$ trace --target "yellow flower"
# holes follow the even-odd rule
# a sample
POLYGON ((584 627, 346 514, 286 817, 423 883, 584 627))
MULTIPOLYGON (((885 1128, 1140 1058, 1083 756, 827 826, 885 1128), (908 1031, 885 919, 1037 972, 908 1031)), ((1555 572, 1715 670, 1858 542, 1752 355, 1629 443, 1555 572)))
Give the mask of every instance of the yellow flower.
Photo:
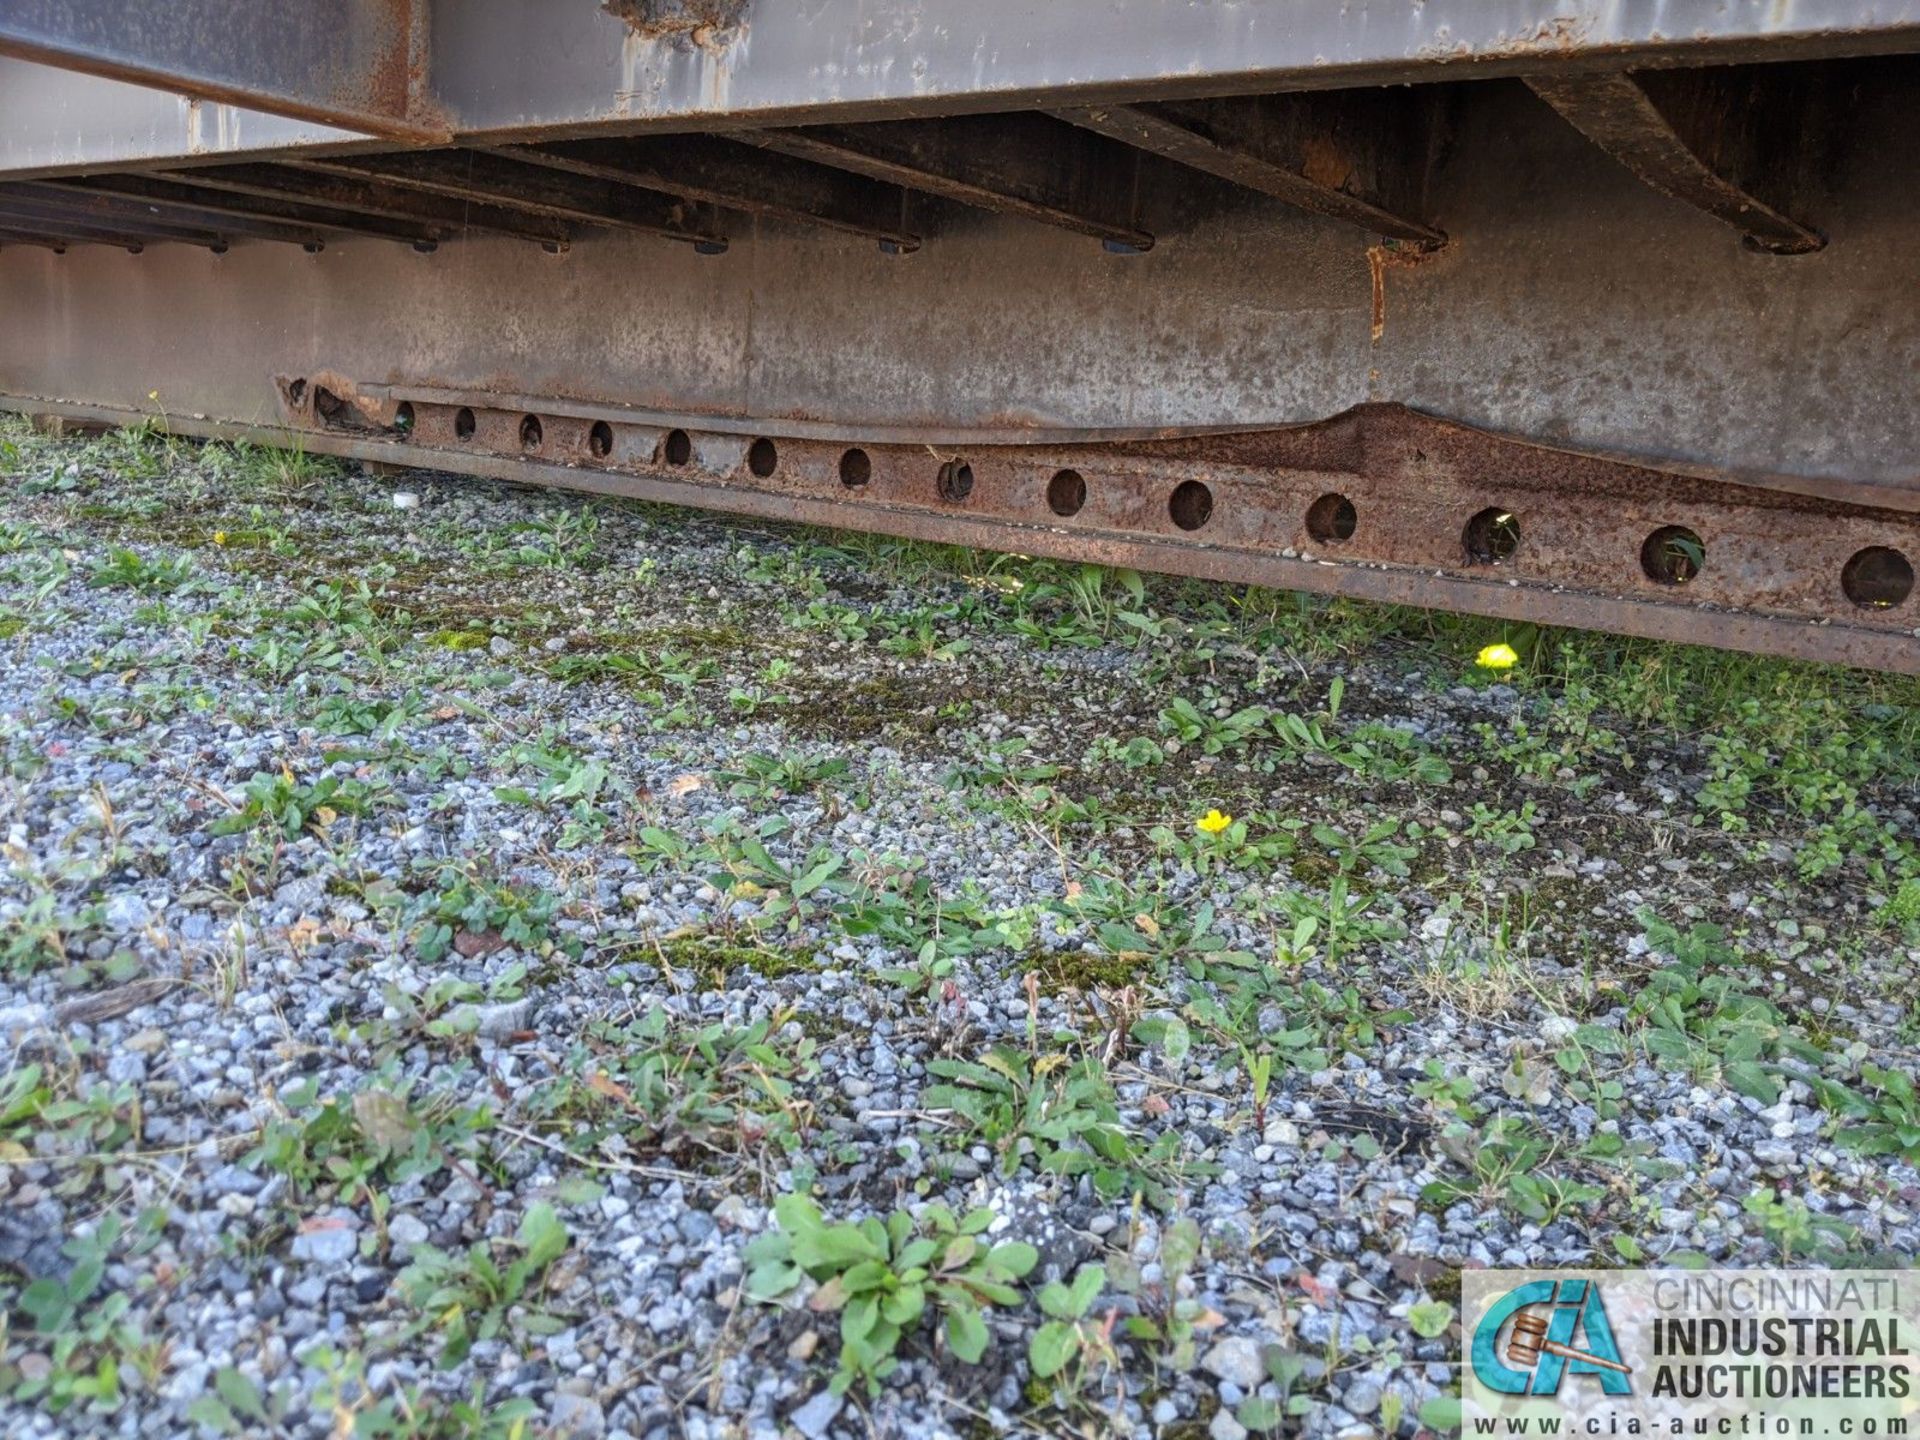
POLYGON ((156 388, 155 390, 150 390, 149 397, 150 401, 158 401, 158 392, 156 388))
POLYGON ((213 533, 212 537, 213 543, 217 546, 225 546, 227 543, 227 533, 223 530, 218 530, 213 533))
POLYGON ((1481 668, 1498 671, 1509 669, 1518 663, 1519 656, 1513 647, 1503 642, 1485 647, 1478 652, 1475 663, 1481 668))
POLYGON ((1206 834, 1217 835, 1229 828, 1233 822, 1232 817, 1223 813, 1217 809, 1210 809, 1208 813, 1196 821, 1197 828, 1206 834))

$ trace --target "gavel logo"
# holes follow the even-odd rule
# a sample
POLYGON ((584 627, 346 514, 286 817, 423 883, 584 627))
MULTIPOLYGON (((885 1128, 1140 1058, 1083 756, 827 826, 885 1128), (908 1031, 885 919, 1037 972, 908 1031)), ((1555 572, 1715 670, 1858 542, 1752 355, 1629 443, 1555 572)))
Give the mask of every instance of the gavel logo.
POLYGON ((1623 1374, 1632 1374, 1632 1369, 1628 1365, 1568 1346, 1548 1338, 1549 1322, 1545 1316, 1523 1309, 1513 1316, 1507 1344, 1507 1359, 1516 1368, 1530 1370, 1537 1364, 1543 1354, 1552 1354, 1563 1358, 1576 1360, 1623 1374))

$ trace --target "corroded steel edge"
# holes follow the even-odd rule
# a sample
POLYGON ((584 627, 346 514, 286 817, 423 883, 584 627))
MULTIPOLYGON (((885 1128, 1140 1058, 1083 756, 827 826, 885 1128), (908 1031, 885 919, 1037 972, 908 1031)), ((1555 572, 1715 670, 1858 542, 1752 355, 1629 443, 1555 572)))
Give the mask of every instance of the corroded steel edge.
MULTIPOLYGON (((286 445, 358 460, 398 464, 781 521, 918 538, 1042 557, 1143 569, 1229 583, 1242 583, 1694 644, 1920 675, 1920 639, 1908 631, 1820 620, 1810 621, 1705 606, 1658 594, 1599 593, 1510 580, 1496 569, 1488 579, 1398 566, 1291 557, 1277 552, 1164 537, 1126 536, 1046 524, 945 513, 857 499, 814 497, 764 485, 679 478, 665 473, 598 469, 470 449, 456 450, 364 433, 228 423, 202 418, 168 417, 169 429, 184 435, 286 445)), ((152 417, 124 408, 0 394, 0 409, 108 424, 136 423, 152 417)), ((1783 507, 1801 503, 1773 497, 1783 507)))

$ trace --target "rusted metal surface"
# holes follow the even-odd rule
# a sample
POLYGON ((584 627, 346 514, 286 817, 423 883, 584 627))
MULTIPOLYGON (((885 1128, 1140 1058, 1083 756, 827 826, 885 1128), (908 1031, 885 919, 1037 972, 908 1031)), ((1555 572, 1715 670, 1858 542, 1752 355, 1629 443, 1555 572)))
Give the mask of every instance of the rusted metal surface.
MULTIPOLYGON (((330 376, 285 381, 288 409, 272 429, 190 418, 183 432, 293 439, 313 450, 768 517, 1106 564, 1623 633, 1920 674, 1912 590, 1859 584, 1861 557, 1892 551, 1904 561, 1920 543, 1914 516, 1720 485, 1500 439, 1393 407, 1370 407, 1294 430, 1105 445, 982 447, 941 455, 920 446, 860 445, 854 465, 846 443, 781 437, 774 425, 758 436, 590 422, 561 415, 396 400, 330 376), (1641 560, 1648 535, 1679 526, 1703 537, 1704 560, 1686 585, 1667 584, 1641 560), (1486 564, 1468 543, 1472 520, 1492 502, 1516 519, 1519 541, 1506 561, 1486 564), (1344 534, 1322 527, 1329 500, 1345 501, 1353 521, 1344 534), (331 422, 314 408, 324 388, 331 422)), ((0 406, 102 420, 113 410, 0 396, 0 406)))
POLYGON ((415 95, 425 61, 425 8, 421 0, 305 0, 298 6, 247 5, 225 0, 168 0, 163 4, 130 3, 126 0, 10 0, 0 11, 0 54, 115 80, 121 80, 373 134, 411 140, 446 138, 449 128, 427 116, 415 95))
POLYGON ((1013 215, 1078 232, 1139 252, 1151 248, 1153 236, 1139 226, 1136 210, 1138 152, 1047 116, 1017 114, 958 118, 943 122, 894 122, 854 126, 744 132, 738 138, 798 158, 848 170, 989 211, 1013 215))
POLYGON ((727 236, 710 219, 685 200, 621 183, 570 174, 474 151, 438 151, 352 158, 300 159, 290 163, 320 174, 377 180, 447 197, 504 206, 569 222, 622 228, 699 245, 725 247, 727 236))
POLYGON ((497 153, 511 159, 720 205, 748 214, 839 230, 888 244, 900 253, 918 249, 921 237, 906 224, 907 198, 903 188, 787 156, 777 156, 715 136, 677 136, 623 139, 594 139, 501 149, 497 153))
POLYGON ((1808 254, 1826 243, 1818 231, 1780 212, 1713 167, 1681 134, 1641 81, 1626 73, 1584 76, 1534 76, 1528 84, 1568 122, 1656 190, 1704 212, 1741 232, 1756 247, 1778 255, 1808 254))
MULTIPOLYGON (((1910 633, 1917 617, 1886 609, 1852 615, 1836 601, 1848 558, 1873 546, 1910 551, 1920 539, 1916 515, 1701 479, 1497 437, 1389 405, 1371 405, 1318 424, 1279 430, 1077 445, 976 446, 944 453, 924 446, 865 442, 861 484, 849 487, 841 464, 850 440, 791 437, 774 421, 747 433, 678 426, 691 440, 689 465, 709 479, 791 495, 922 512, 932 529, 955 511, 1017 525, 1052 524, 1063 518, 1048 491, 1054 476, 1071 469, 1082 481, 1072 533, 1182 539, 1230 550, 1298 555, 1331 564, 1459 571, 1498 569, 1502 581, 1613 593, 1684 593, 1688 603, 1910 633), (1648 536, 1682 527, 1706 539, 1706 557, 1682 587, 1643 559, 1648 536), (1497 566, 1473 522, 1490 509, 1511 518, 1512 545, 1497 566)), ((364 387, 332 374, 287 388, 286 420, 323 429, 391 427, 402 403, 408 407, 407 440, 463 453, 520 454, 613 470, 670 468, 660 426, 598 422, 543 406, 531 410, 473 407, 454 397, 398 400, 383 386, 364 387), (340 402, 322 415, 312 399, 323 388, 340 402), (530 414, 541 443, 523 443, 530 414), (609 444, 591 445, 596 425, 609 444)))
POLYGON ((1297 206, 1391 238, 1433 247, 1445 242, 1444 233, 1423 218, 1426 167, 1438 141, 1436 96, 1430 91, 1369 91, 1337 94, 1308 94, 1057 110, 1058 118, 1297 206))

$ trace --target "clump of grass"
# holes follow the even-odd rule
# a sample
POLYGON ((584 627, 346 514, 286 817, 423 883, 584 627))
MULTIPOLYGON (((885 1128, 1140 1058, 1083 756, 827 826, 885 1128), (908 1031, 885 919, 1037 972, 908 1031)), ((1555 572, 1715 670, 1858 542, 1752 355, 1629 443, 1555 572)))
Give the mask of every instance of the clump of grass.
POLYGON ((207 446, 206 459, 226 481, 239 490, 289 497, 308 490, 320 482, 337 478, 343 473, 340 461, 308 452, 298 440, 287 448, 241 440, 224 447, 207 446))
POLYGON ((478 1242, 461 1255, 419 1246, 413 1259, 396 1282, 403 1299, 424 1313, 409 1329, 410 1336, 436 1330, 444 1334, 438 1362, 443 1370, 461 1363, 476 1342, 492 1339, 512 1325, 523 1336, 556 1334, 564 1324, 527 1303, 536 1298, 545 1276, 571 1243, 569 1233, 551 1206, 537 1203, 526 1212, 510 1245, 515 1257, 502 1265, 493 1244, 478 1242))
POLYGON ((782 1037, 788 1016, 767 1017, 745 1026, 679 1023, 657 1006, 636 1021, 595 1024, 565 1058, 561 1076, 541 1089, 527 1108, 538 1124, 576 1153, 591 1154, 609 1137, 619 1135, 624 1150, 659 1154, 687 1161, 759 1160, 766 1151, 795 1151, 812 1123, 812 1107, 801 1091, 818 1073, 813 1040, 782 1037))
POLYGON ((192 558, 184 553, 147 558, 126 547, 114 547, 106 559, 94 567, 88 582, 96 588, 123 588, 149 595, 171 593, 181 590, 191 582, 194 568, 192 558))

